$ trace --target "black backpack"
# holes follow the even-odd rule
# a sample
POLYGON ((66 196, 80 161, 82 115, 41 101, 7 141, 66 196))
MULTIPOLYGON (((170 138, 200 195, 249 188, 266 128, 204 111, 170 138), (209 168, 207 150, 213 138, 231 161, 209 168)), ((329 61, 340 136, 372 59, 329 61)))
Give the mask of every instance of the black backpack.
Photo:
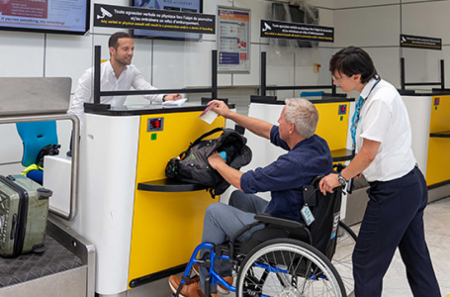
POLYGON ((225 181, 221 175, 209 165, 207 158, 215 151, 226 153, 226 163, 231 167, 239 170, 241 167, 250 163, 252 157, 252 153, 250 149, 246 144, 246 138, 232 129, 216 128, 204 134, 198 138, 184 151, 176 158, 172 158, 168 163, 165 170, 166 176, 170 178, 185 182, 204 185, 208 188, 212 197, 222 194, 229 187, 229 183, 225 181), (218 132, 223 132, 219 138, 207 140, 205 138, 218 132))

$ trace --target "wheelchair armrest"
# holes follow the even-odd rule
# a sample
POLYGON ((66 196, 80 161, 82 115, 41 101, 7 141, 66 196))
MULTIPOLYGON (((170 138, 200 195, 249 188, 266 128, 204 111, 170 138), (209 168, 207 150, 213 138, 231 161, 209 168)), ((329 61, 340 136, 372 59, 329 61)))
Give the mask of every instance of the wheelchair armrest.
POLYGON ((254 222, 253 224, 247 225, 242 228, 232 236, 229 238, 229 242, 232 244, 234 244, 240 236, 252 228, 258 225, 262 225, 262 222, 254 222))
POLYGON ((253 217, 257 220, 267 224, 271 224, 283 227, 291 228, 295 229, 300 228, 304 228, 305 226, 306 225, 300 222, 288 219, 280 218, 271 216, 270 214, 262 213, 263 214, 258 214, 253 217))

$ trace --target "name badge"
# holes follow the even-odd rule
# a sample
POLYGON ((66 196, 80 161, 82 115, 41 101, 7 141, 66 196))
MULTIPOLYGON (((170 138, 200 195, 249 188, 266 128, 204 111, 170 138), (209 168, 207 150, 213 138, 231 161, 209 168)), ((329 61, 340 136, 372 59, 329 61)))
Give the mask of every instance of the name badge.
POLYGON ((310 209, 306 204, 301 210, 301 213, 302 217, 308 227, 311 223, 313 223, 315 219, 310 209))

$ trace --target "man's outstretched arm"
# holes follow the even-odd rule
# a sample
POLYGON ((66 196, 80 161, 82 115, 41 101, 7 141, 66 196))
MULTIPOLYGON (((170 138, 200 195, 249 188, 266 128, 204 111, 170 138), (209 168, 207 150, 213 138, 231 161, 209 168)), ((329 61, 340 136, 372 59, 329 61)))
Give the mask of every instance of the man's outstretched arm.
POLYGON ((213 100, 208 103, 208 105, 215 104, 211 109, 218 114, 224 117, 233 121, 237 124, 257 135, 265 138, 270 139, 270 133, 273 125, 269 123, 259 119, 253 118, 247 116, 241 115, 230 110, 226 104, 222 101, 218 100, 213 100))

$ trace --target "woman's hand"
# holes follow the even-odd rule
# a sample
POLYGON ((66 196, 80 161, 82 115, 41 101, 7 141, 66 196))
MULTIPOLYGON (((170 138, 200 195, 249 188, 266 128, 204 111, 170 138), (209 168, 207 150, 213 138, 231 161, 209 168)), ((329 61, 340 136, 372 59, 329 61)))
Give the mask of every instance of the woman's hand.
POLYGON ((338 174, 334 173, 330 173, 330 174, 322 178, 319 184, 320 190, 324 196, 328 192, 332 193, 334 188, 339 186, 341 185, 338 180, 338 174))

